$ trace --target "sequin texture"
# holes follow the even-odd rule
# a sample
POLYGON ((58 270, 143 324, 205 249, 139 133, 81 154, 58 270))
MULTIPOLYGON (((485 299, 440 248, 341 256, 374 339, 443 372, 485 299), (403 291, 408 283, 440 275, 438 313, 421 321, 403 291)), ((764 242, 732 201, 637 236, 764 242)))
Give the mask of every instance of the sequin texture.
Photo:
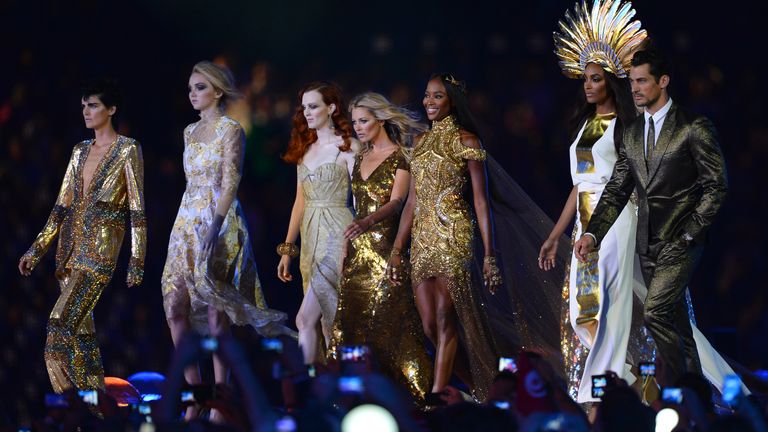
MULTIPOLYGON (((332 346, 365 344, 369 346, 380 368, 381 372, 409 390, 416 400, 421 402, 429 387, 432 377, 432 363, 425 350, 423 335, 410 284, 406 282, 398 286, 389 282, 385 275, 387 264, 398 229, 399 214, 393 215, 376 223, 367 231, 352 241, 344 265, 339 294, 339 304, 334 325, 332 346)), ((363 180, 360 173, 361 155, 356 158, 352 176, 352 187, 358 219, 365 218, 389 202, 397 170, 411 170, 402 151, 395 151, 376 168, 367 179, 363 180)))
POLYGON ((141 283, 146 247, 146 222, 144 214, 143 185, 143 163, 139 144, 131 138, 118 136, 99 161, 87 190, 83 190, 83 169, 94 140, 87 140, 75 146, 54 208, 45 226, 26 255, 36 265, 58 235, 55 272, 62 291, 49 317, 45 353, 46 365, 54 391, 61 393, 68 388, 87 389, 104 388, 104 374, 91 313, 104 289, 110 282, 125 234, 126 222, 130 220, 131 242, 131 253, 128 272, 128 284, 141 283))

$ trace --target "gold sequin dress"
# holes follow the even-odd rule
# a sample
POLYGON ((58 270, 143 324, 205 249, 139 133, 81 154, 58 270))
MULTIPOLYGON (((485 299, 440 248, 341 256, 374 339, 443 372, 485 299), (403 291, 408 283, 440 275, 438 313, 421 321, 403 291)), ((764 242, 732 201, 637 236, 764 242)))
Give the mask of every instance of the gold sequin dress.
POLYGON ((183 159, 187 184, 170 238, 167 257, 161 281, 166 317, 188 316, 193 329, 202 334, 209 334, 207 311, 209 306, 225 312, 233 325, 250 325, 263 335, 268 336, 291 333, 283 324, 287 317, 285 313, 267 308, 251 249, 247 224, 240 203, 235 197, 225 217, 210 261, 203 260, 202 245, 207 227, 211 224, 219 200, 236 195, 241 176, 245 139, 241 126, 230 118, 224 116, 211 119, 204 119, 188 126, 184 132, 185 145, 183 159))
POLYGON ((131 255, 129 262, 128 279, 133 284, 141 283, 146 246, 146 224, 143 195, 143 163, 139 144, 131 138, 118 136, 99 162, 87 190, 83 191, 83 169, 94 140, 87 140, 75 146, 54 208, 45 226, 25 256, 32 258, 35 267, 57 236, 59 240, 56 255, 56 276, 60 285, 61 293, 50 315, 44 356, 49 377, 54 391, 60 393, 72 387, 82 390, 104 388, 104 373, 93 320, 92 312, 102 292, 111 280, 126 230, 126 222, 130 221, 131 255))
POLYGON ((331 330, 337 309, 339 280, 341 273, 341 263, 344 241, 343 232, 352 220, 352 213, 348 205, 350 182, 347 168, 337 163, 339 152, 332 162, 326 162, 311 170, 301 162, 297 169, 297 181, 301 182, 304 201, 304 210, 300 230, 301 242, 300 265, 304 294, 312 289, 321 307, 321 320, 323 328, 331 330))
POLYGON ((474 387, 473 394, 483 400, 496 372, 496 357, 481 302, 473 291, 471 273, 474 233, 476 223, 465 195, 469 177, 467 160, 483 161, 487 157, 484 150, 467 147, 462 144, 459 129, 451 115, 442 120, 433 122, 432 127, 415 147, 412 163, 412 173, 416 197, 411 248, 412 284, 416 286, 428 278, 436 277, 445 279, 456 310, 460 327, 460 339, 469 358, 474 387))
MULTIPOLYGON (((425 393, 429 392, 432 375, 432 363, 425 350, 423 333, 409 282, 398 286, 389 282, 385 275, 388 260, 399 225, 399 214, 394 214, 377 223, 351 242, 346 260, 340 286, 339 303, 333 331, 333 346, 368 344, 382 373, 409 390, 417 401, 422 401, 425 393)), ((356 219, 365 218, 389 202, 397 170, 411 170, 402 151, 396 151, 390 155, 364 180, 360 173, 361 155, 357 156, 352 175, 352 189, 356 207, 356 219)))

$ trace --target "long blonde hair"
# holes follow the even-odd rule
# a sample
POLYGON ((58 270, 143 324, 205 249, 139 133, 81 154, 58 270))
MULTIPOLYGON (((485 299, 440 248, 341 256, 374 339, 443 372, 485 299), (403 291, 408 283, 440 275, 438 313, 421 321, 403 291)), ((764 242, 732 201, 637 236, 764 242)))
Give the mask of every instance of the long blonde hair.
POLYGON ((201 61, 194 65, 191 73, 198 73, 202 75, 209 81, 216 91, 222 92, 222 96, 219 100, 218 105, 219 109, 225 109, 228 103, 241 97, 241 93, 236 88, 233 75, 229 69, 223 66, 218 65, 209 61, 201 61))
MULTIPOLYGON (((396 144, 402 148, 410 147, 413 139, 418 134, 427 130, 427 126, 419 121, 418 115, 407 109, 395 105, 382 95, 374 92, 366 92, 353 98, 348 107, 349 112, 356 108, 363 108, 369 111, 375 120, 384 122, 384 129, 390 139, 396 144)), ((362 152, 368 151, 373 146, 368 142, 363 144, 362 152)))

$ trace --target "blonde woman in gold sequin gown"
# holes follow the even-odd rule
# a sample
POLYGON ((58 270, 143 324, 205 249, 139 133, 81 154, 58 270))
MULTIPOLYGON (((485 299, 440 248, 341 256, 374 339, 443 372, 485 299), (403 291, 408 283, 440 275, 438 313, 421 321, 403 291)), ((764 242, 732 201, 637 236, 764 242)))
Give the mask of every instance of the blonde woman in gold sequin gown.
MULTIPOLYGON (((231 77, 226 69, 208 62, 200 62, 194 67, 189 80, 189 97, 193 107, 200 112, 201 119, 184 129, 184 167, 187 184, 170 238, 167 257, 162 277, 162 288, 165 312, 173 340, 177 344, 185 332, 192 328, 202 334, 221 335, 228 332, 230 324, 253 326, 261 335, 270 336, 292 333, 284 324, 287 317, 285 313, 268 309, 263 295, 250 245, 248 229, 242 209, 236 196, 241 176, 245 142, 243 130, 237 122, 221 113, 227 101, 236 95, 231 77)), ((214 354, 214 373, 216 382, 226 382, 228 373, 225 364, 214 354)), ((190 384, 200 383, 200 373, 194 365, 185 371, 185 377, 190 384)))
POLYGON ((53 390, 58 393, 73 387, 80 390, 104 389, 104 372, 94 327, 92 312, 102 292, 111 280, 126 230, 125 221, 130 220, 131 253, 126 283, 129 287, 142 282, 146 243, 146 225, 143 195, 143 164, 141 148, 135 140, 116 134, 112 124, 112 116, 116 113, 118 101, 113 84, 105 81, 94 83, 84 89, 82 104, 86 127, 95 131, 95 139, 83 141, 75 146, 54 208, 46 224, 31 247, 22 257, 19 263, 20 274, 28 276, 57 237, 59 238, 56 254, 56 276, 60 285, 61 293, 49 317, 45 350, 45 362, 53 390))
POLYGON ((339 303, 334 325, 333 342, 334 352, 342 345, 367 345, 382 373, 410 391, 416 401, 421 402, 429 391, 432 377, 432 365, 424 346, 424 338, 409 281, 405 280, 400 284, 394 284, 384 275, 399 223, 399 214, 408 193, 410 181, 410 166, 403 143, 413 134, 426 129, 412 114, 393 105, 382 94, 366 93, 355 97, 349 105, 354 129, 364 148, 356 158, 352 174, 352 189, 356 211, 355 220, 345 230, 345 238, 351 241, 344 265, 339 294, 339 303))
POLYGON ((352 220, 352 213, 348 205, 350 177, 354 163, 353 143, 357 147, 350 123, 342 114, 342 92, 334 83, 316 82, 308 85, 299 94, 301 104, 294 113, 290 144, 283 160, 297 165, 297 190, 285 241, 277 250, 281 257, 277 269, 278 278, 285 283, 293 280, 290 270, 292 254, 287 250, 294 249, 297 238, 301 234, 300 263, 304 297, 296 318, 299 340, 306 364, 325 361, 325 349, 330 343, 332 326, 337 307, 339 283, 345 242, 343 232, 352 220))
POLYGON ((495 262, 484 170, 485 153, 476 135, 464 128, 475 128, 470 116, 462 84, 449 75, 434 75, 428 82, 423 103, 432 126, 430 131, 417 138, 411 163, 412 179, 409 196, 403 213, 388 270, 391 280, 398 282, 405 278, 400 251, 406 246, 407 237, 411 237, 411 281, 424 332, 436 348, 432 392, 441 392, 449 382, 457 357, 468 357, 469 365, 457 364, 456 372, 469 385, 476 397, 483 399, 496 371, 494 346, 481 305, 472 287, 471 268, 473 261, 474 226, 479 226, 485 255, 483 273, 485 285, 492 291, 501 283, 499 270, 495 262), (471 193, 474 204, 474 216, 465 193, 471 193))

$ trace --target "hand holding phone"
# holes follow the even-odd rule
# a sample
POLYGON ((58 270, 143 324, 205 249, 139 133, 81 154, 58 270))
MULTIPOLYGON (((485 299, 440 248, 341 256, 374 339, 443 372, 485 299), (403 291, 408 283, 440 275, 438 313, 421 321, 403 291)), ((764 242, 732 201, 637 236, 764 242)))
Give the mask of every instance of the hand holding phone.
POLYGON ((655 376, 655 363, 651 362, 640 362, 639 365, 640 375, 644 377, 648 377, 655 376))
POLYGON ((605 375, 594 375, 591 377, 592 383, 592 387, 591 394, 593 398, 601 398, 604 396, 606 389, 608 385, 608 377, 605 375))

